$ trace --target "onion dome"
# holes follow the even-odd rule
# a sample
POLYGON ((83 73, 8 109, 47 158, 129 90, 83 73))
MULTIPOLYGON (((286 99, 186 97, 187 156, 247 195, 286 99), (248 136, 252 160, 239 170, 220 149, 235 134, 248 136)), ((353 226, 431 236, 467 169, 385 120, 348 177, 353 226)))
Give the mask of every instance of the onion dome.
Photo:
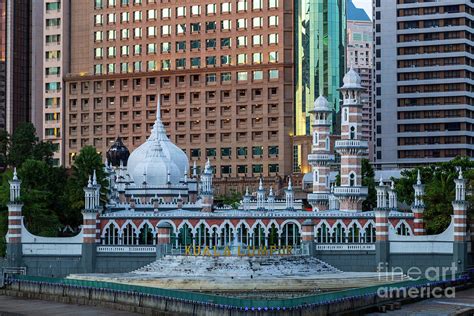
POLYGON ((314 105, 312 112, 316 113, 317 112, 332 112, 330 105, 328 101, 325 97, 321 95, 315 100, 314 105))
MULTIPOLYGON (((170 180, 171 184, 178 184, 183 175, 186 173, 189 165, 188 159, 185 153, 168 139, 164 126, 161 120, 160 109, 160 105, 158 102, 157 117, 151 133, 146 142, 132 152, 128 160, 128 172, 132 177, 136 185, 142 184, 144 179, 143 175, 144 169, 143 162, 151 163, 151 160, 156 159, 161 161, 164 165, 165 170, 170 173, 170 180), (157 156, 148 152, 155 151, 157 150, 161 153, 157 156)), ((152 185, 149 177, 147 174, 147 184, 152 185)), ((163 181, 167 182, 165 176, 163 181)))
POLYGON ((118 137, 114 143, 109 149, 106 154, 107 159, 113 166, 118 167, 118 165, 119 167, 121 160, 126 167, 127 163, 127 162, 130 155, 128 148, 124 145, 121 137, 118 137))
POLYGON ((351 67, 344 77, 343 80, 344 85, 343 85, 342 89, 363 89, 361 85, 361 79, 358 73, 351 67))
POLYGON ((177 184, 181 178, 177 166, 173 163, 165 156, 162 148, 159 142, 152 142, 148 148, 143 159, 141 159, 131 171, 129 169, 130 174, 136 185, 141 185, 146 184, 147 186, 154 187, 166 185, 169 181, 172 184, 177 184))

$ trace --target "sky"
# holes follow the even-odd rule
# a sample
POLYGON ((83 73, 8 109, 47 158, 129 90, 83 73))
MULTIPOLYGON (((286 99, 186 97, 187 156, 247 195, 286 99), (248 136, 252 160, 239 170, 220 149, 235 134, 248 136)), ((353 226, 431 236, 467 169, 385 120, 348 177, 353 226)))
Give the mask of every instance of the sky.
POLYGON ((352 0, 356 7, 361 8, 362 8, 367 12, 368 16, 372 19, 372 0, 352 0))

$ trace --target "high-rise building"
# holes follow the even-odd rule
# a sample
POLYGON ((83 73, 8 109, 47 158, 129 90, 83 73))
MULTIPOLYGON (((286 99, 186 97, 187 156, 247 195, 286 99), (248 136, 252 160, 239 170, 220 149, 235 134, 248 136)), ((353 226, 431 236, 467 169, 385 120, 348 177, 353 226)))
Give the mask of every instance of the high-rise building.
POLYGON ((5 129, 12 133, 20 123, 30 121, 31 119, 31 109, 30 105, 31 91, 31 0, 0 0, 0 129, 5 129))
POLYGON ((347 5, 347 68, 353 67, 361 78, 361 84, 363 89, 361 99, 363 105, 362 118, 362 138, 369 141, 369 157, 372 158, 373 151, 374 121, 372 95, 373 47, 373 23, 367 14, 364 9, 358 8, 353 4, 352 0, 348 0, 347 5))
POLYGON ((410 0, 376 0, 374 8, 375 32, 375 69, 374 98, 376 106, 376 162, 381 165, 410 166, 449 160, 457 156, 473 157, 472 128, 473 83, 471 78, 473 15, 474 4, 467 0, 434 1, 410 0))
POLYGON ((71 4, 71 67, 66 79, 66 108, 64 117, 66 121, 65 164, 70 165, 81 148, 86 145, 94 145, 103 155, 119 135, 128 148, 133 149, 143 143, 150 132, 156 116, 157 102, 161 101, 162 120, 171 139, 184 150, 192 161, 210 159, 217 177, 267 176, 286 175, 291 172, 291 154, 290 137, 293 133, 293 100, 294 96, 293 63, 293 2, 280 0, 197 1, 176 2, 148 0, 101 0, 91 1, 73 0, 71 4))
MULTIPOLYGON (((338 90, 341 85, 345 70, 346 22, 346 0, 297 0, 295 4, 295 120, 295 129, 296 135, 309 135, 311 130, 310 114, 313 102, 320 95, 325 95, 335 113, 339 112, 340 104, 340 94, 338 90)), ((332 116, 333 127, 337 129, 336 119, 332 116)))
POLYGON ((32 118, 37 129, 37 133, 39 137, 54 144, 56 149, 53 159, 56 164, 64 164, 64 154, 64 97, 63 80, 69 69, 69 40, 70 36, 69 29, 70 18, 69 11, 69 1, 47 0, 33 1, 33 24, 32 61, 33 65, 32 70, 32 109, 33 113, 32 118))

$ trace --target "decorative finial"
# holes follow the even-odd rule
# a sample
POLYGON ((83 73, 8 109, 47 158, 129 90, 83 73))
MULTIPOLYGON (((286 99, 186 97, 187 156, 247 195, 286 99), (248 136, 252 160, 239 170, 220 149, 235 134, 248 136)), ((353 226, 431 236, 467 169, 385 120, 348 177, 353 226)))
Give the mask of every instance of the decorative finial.
POLYGON ((184 173, 184 183, 187 183, 187 175, 188 171, 187 173, 187 168, 186 166, 184 173))
POLYGON ((273 190, 272 186, 270 186, 269 195, 272 196, 273 196, 273 190))
POLYGON ((292 190, 292 181, 290 176, 288 183, 288 190, 292 190))
POLYGON ((247 196, 251 195, 249 193, 249 189, 247 185, 245 195, 247 196))
POLYGON ((17 171, 16 167, 14 167, 13 178, 14 181, 17 181, 18 179, 17 171))
POLYGON ((123 169, 124 165, 123 160, 120 160, 120 168, 123 169))
POLYGON ((417 179, 417 185, 421 185, 422 184, 421 181, 421 174, 419 169, 418 168, 417 179))
POLYGON ((463 180, 463 176, 462 169, 461 167, 457 167, 458 169, 458 178, 459 180, 463 180))
POLYGON ((261 177, 260 176, 259 185, 259 190, 263 190, 264 189, 263 186, 263 182, 261 177))
POLYGON ((171 182, 170 174, 170 170, 168 168, 167 175, 167 183, 170 184, 171 182))
POLYGON ((93 173, 93 181, 92 183, 95 187, 97 184, 97 180, 96 171, 94 168, 93 173))
POLYGON ((197 177, 197 165, 195 160, 193 163, 193 177, 197 177))
POLYGON ((91 177, 89 174, 88 183, 87 187, 90 188, 92 187, 92 182, 91 177))
POLYGON ((157 107, 157 111, 156 116, 157 120, 161 120, 161 102, 159 94, 158 96, 157 107))
POLYGON ((384 185, 382 175, 379 180, 379 186, 383 186, 384 185))
POLYGON ((391 184, 391 189, 394 190, 395 188, 395 183, 392 179, 391 184))

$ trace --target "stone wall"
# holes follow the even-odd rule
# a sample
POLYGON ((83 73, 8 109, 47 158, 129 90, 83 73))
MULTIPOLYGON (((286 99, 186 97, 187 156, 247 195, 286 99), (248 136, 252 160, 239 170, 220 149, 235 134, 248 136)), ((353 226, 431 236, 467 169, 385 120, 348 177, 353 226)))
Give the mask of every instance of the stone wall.
POLYGON ((336 252, 334 251, 325 252, 316 252, 315 257, 329 264, 342 271, 347 272, 376 272, 375 257, 375 251, 367 252, 363 251, 359 252, 353 251, 341 251, 336 252))
POLYGON ((121 253, 98 253, 96 259, 96 273, 118 273, 129 272, 140 268, 147 265, 156 260, 156 254, 152 253, 148 253, 144 254, 136 253, 129 254, 121 253))
POLYGON ((23 256, 23 263, 27 270, 27 274, 35 276, 58 277, 63 277, 70 274, 75 273, 82 273, 81 264, 81 256, 44 256, 34 255, 32 256, 23 256))
POLYGON ((397 267, 401 268, 405 274, 409 269, 414 267, 424 271, 429 268, 436 268, 451 267, 453 258, 451 254, 390 254, 390 264, 392 268, 397 267))

